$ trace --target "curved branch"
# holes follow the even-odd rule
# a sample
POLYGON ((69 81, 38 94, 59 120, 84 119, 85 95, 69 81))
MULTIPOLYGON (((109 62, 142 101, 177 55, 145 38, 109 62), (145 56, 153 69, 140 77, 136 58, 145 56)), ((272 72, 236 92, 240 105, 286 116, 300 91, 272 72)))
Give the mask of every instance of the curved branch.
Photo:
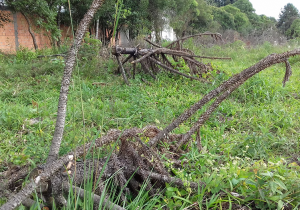
POLYGON ((189 75, 185 74, 170 67, 169 67, 166 65, 162 63, 156 59, 151 57, 149 57, 149 60, 161 66, 167 70, 173 73, 181 75, 188 78, 200 81, 203 81, 199 78, 193 77, 189 75))
POLYGON ((35 50, 38 50, 38 46, 36 40, 36 38, 34 34, 31 29, 31 23, 29 19, 25 13, 23 12, 20 13, 25 17, 25 18, 27 22, 28 26, 28 30, 32 38, 35 50))
POLYGON ((181 41, 182 42, 190 38, 197 37, 197 36, 201 37, 202 36, 211 36, 217 39, 223 40, 222 37, 222 35, 218 33, 214 33, 206 32, 207 33, 202 33, 194 35, 187 36, 175 41, 174 41, 167 46, 166 48, 170 48, 173 44, 178 43, 181 41))
MULTIPOLYGON (((149 141, 149 145, 153 147, 162 139, 169 135, 167 134, 176 128, 182 123, 192 116, 195 112, 201 108, 208 102, 224 91, 230 89, 240 82, 242 83, 254 75, 267 68, 275 64, 279 63, 286 62, 287 58, 292 57, 290 56, 300 55, 300 48, 295 50, 291 51, 280 54, 272 54, 263 59, 254 65, 244 70, 240 73, 233 76, 229 79, 221 84, 219 87, 211 91, 207 94, 199 101, 193 105, 176 119, 157 135, 149 141)), ((286 71, 289 72, 288 65, 286 71)), ((290 75, 290 73, 286 73, 286 75, 290 75)), ((283 80, 287 82, 287 79, 283 80)))
MULTIPOLYGON (((158 54, 162 53, 177 56, 193 57, 197 57, 202 58, 202 56, 193 55, 186 52, 175 50, 173 50, 165 48, 160 48, 153 50, 148 50, 147 48, 147 53, 145 54, 140 58, 136 60, 131 62, 133 65, 133 63, 137 63, 142 61, 148 57, 154 54, 158 54)), ((139 53, 142 54, 143 52, 143 50, 140 50, 139 53)), ((229 58, 224 58, 227 59, 229 58)))
POLYGON ((161 48, 163 47, 159 45, 155 43, 154 43, 148 39, 146 38, 143 39, 152 45, 159 48, 161 48))

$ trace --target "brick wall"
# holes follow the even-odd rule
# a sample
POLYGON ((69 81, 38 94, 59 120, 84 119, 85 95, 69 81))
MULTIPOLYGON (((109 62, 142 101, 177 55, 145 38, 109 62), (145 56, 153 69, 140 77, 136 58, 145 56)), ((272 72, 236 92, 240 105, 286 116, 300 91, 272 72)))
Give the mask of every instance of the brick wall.
MULTIPOLYGON (((14 15, 10 14, 10 19, 12 22, 6 24, 5 23, 3 28, 0 28, 0 50, 4 52, 10 52, 15 50, 15 38, 14 29, 13 16, 14 15)), ((9 11, 2 11, 0 10, 1 13, 12 13, 9 11)))
MULTIPOLYGON (((4 24, 4 28, 0 28, 0 51, 7 53, 15 53, 20 46, 25 47, 30 49, 34 49, 32 38, 28 30, 28 25, 26 20, 24 16, 20 13, 13 14, 13 12, 0 10, 0 12, 6 13, 10 13, 11 22, 4 24)), ((32 30, 35 35, 37 44, 39 49, 47 47, 51 47, 50 37, 51 37, 49 33, 34 26, 32 26, 32 30)), ((72 32, 69 27, 61 26, 62 34, 62 41, 67 37, 71 37, 72 32)))

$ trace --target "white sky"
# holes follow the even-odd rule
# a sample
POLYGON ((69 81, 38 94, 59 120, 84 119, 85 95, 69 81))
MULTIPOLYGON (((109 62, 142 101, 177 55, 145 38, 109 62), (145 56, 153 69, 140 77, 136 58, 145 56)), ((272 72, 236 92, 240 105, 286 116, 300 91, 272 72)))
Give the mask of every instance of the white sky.
POLYGON ((279 15, 281 11, 281 9, 283 9, 286 4, 291 3, 300 11, 300 0, 250 0, 253 6, 256 11, 256 14, 260 15, 263 14, 267 16, 274 17, 277 19, 279 18, 279 15))

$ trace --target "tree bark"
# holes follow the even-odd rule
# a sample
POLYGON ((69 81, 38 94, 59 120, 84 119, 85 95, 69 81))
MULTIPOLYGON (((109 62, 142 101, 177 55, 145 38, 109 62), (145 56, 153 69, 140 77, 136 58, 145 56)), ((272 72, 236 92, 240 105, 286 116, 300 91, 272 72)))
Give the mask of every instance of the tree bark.
POLYGON ((35 50, 39 49, 38 48, 38 46, 36 42, 36 38, 34 34, 31 29, 31 23, 29 19, 25 13, 21 12, 21 13, 25 18, 28 24, 28 30, 31 35, 33 42, 35 50))
POLYGON ((74 42, 68 54, 64 70, 64 75, 62 81, 58 106, 57 118, 56 125, 52 142, 47 160, 47 164, 51 163, 58 158, 58 154, 62 139, 64 130, 66 113, 67 105, 67 98, 72 74, 76 59, 76 55, 81 44, 84 36, 95 13, 102 4, 103 4, 104 0, 94 0, 90 8, 81 21, 75 36, 74 42))

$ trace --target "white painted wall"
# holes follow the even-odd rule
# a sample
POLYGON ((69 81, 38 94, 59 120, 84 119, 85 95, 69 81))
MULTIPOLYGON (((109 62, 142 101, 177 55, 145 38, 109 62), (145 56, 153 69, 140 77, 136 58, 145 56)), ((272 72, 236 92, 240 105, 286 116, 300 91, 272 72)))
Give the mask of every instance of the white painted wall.
MULTIPOLYGON (((163 40, 171 41, 175 41, 177 39, 176 36, 175 32, 174 32, 173 28, 168 25, 166 25, 163 31, 161 31, 160 35, 163 40)), ((127 46, 129 43, 130 42, 129 37, 129 31, 127 30, 121 30, 119 35, 119 39, 117 44, 121 46, 127 46)), ((153 32, 151 33, 152 41, 155 41, 155 33, 153 32)))
POLYGON ((129 37, 129 30, 121 30, 119 36, 118 45, 123 46, 127 46, 129 43, 130 42, 129 37))
POLYGON ((176 35, 172 27, 168 26, 164 27, 166 28, 161 32, 161 38, 169 41, 175 41, 176 39, 176 35))

